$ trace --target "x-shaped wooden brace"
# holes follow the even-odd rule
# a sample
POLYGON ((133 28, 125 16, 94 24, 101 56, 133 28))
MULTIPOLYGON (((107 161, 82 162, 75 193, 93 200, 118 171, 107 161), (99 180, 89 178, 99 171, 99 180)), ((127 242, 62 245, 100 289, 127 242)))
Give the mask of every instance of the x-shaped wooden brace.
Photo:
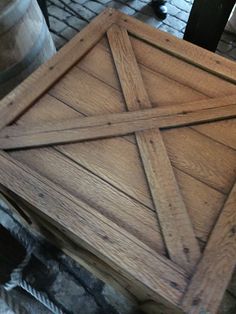
MULTIPOLYGON (((6 127, 0 133, 0 149, 13 149, 49 145, 63 143, 69 143, 106 137, 119 136, 135 132, 137 142, 163 235, 164 240, 171 260, 183 268, 192 278, 180 305, 185 312, 195 314, 211 309, 212 313, 216 312, 235 265, 236 253, 236 243, 235 239, 236 229, 236 185, 233 186, 219 218, 212 232, 202 257, 196 237, 183 200, 159 129, 175 127, 236 117, 236 111, 235 96, 231 96, 179 105, 166 106, 162 108, 152 108, 143 83, 142 79, 126 29, 114 24, 107 32, 109 42, 123 92, 129 112, 110 114, 97 117, 87 117, 59 122, 47 123, 42 126, 23 127, 17 126, 6 127), (212 293, 205 292, 211 288, 212 293), (219 298, 214 300, 214 295, 219 298), (223 269, 222 274, 218 273, 223 269)), ((9 110, 6 109, 6 117, 10 123, 17 115, 17 111, 9 117, 9 110)), ((7 158, 2 152, 2 159, 7 158)), ((19 106, 19 114, 21 110, 19 106)))

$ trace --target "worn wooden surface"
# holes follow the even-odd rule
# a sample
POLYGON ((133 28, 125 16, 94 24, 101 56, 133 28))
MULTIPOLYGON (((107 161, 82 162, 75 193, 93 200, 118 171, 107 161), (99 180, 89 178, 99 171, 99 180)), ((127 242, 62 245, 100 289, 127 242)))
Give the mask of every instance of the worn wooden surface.
POLYGON ((108 280, 106 268, 111 270, 111 281, 137 297, 151 313, 155 303, 162 303, 170 308, 169 312, 198 313, 202 307, 212 314, 216 313, 235 264, 235 236, 227 238, 229 230, 233 230, 236 223, 234 212, 235 206, 234 187, 236 176, 236 109, 235 64, 200 48, 153 29, 110 8, 97 18, 56 56, 36 72, 0 103, 0 160, 0 182, 2 191, 20 200, 27 215, 49 233, 53 242, 94 270, 93 263, 99 268, 99 272, 108 280), (223 267, 224 271, 223 279, 214 273, 223 267), (197 292, 201 291, 198 302, 194 302, 197 292), (85 253, 80 256, 82 246, 85 253))

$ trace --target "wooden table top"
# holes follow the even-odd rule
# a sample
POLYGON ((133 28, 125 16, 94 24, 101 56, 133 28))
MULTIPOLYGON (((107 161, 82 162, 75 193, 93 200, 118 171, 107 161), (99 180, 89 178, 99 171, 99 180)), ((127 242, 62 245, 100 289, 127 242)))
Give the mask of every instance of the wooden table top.
POLYGON ((216 313, 233 272, 236 261, 236 94, 236 64, 210 52, 152 28, 115 10, 107 9, 62 49, 47 63, 41 67, 0 102, 0 179, 1 189, 5 194, 12 193, 26 204, 27 210, 37 217, 46 228, 78 244, 107 265, 134 294, 141 292, 143 299, 160 301, 185 313, 216 313))

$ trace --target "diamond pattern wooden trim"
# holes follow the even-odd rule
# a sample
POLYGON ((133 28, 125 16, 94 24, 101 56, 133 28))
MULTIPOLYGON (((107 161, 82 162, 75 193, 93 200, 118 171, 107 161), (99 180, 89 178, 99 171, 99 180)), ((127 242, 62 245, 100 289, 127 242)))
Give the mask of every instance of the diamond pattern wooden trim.
POLYGON ((70 143, 124 135, 135 132, 155 128, 166 129, 164 128, 180 127, 190 125, 194 125, 199 123, 224 120, 224 119, 236 117, 236 106, 235 102, 236 96, 232 96, 200 101, 182 105, 168 106, 160 108, 154 108, 129 112, 109 114, 93 117, 85 117, 40 125, 35 125, 31 127, 13 126, 7 127, 0 131, 0 149, 11 149, 35 147, 45 146, 49 145, 70 143))
POLYGON ((84 56, 84 54, 98 42, 106 32, 109 27, 115 22, 118 16, 116 10, 108 9, 96 18, 84 29, 67 45, 57 53, 55 57, 50 60, 42 66, 26 79, 23 84, 22 84, 6 97, 4 99, 1 103, 0 112, 0 129, 13 122, 22 114, 46 91, 68 71, 84 56))
POLYGON ((209 313, 216 313, 228 284, 230 280, 236 264, 236 182, 235 182, 221 213, 208 241, 208 242, 201 260, 194 274, 186 293, 183 298, 182 307, 186 313, 190 314, 209 313))
MULTIPOLYGON (((162 139, 159 128, 154 130, 144 131, 135 133, 137 142, 140 152, 156 211, 160 222, 161 228, 166 246, 171 259, 179 265, 183 266, 185 270, 191 273, 196 265, 200 257, 200 251, 186 208, 179 190, 171 164, 162 139)), ((107 32, 109 42, 121 85, 128 109, 132 111, 152 107, 145 89, 132 47, 126 29, 113 25, 107 32)))

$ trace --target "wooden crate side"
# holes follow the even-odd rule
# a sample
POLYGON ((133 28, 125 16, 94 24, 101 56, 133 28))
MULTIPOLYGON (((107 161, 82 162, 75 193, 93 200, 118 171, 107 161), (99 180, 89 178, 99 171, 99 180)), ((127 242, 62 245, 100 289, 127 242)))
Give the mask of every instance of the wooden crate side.
POLYGON ((147 291, 154 300, 158 297, 173 305, 177 305, 187 285, 187 277, 185 271, 164 257, 149 248, 123 229, 120 228, 91 207, 53 183, 24 165, 18 162, 5 153, 1 152, 0 175, 0 183, 8 189, 22 198, 43 215, 46 220, 53 221, 53 224, 73 235, 83 246, 113 267, 121 272, 125 276, 147 291), (37 186, 37 192, 34 190, 37 186))

